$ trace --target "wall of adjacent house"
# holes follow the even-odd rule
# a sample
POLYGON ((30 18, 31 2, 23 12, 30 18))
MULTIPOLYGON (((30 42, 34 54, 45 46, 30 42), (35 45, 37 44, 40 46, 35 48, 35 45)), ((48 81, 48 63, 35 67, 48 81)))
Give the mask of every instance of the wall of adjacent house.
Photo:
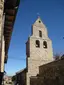
POLYGON ((0 0, 0 72, 3 72, 4 70, 3 71, 4 67, 4 39, 3 32, 4 28, 3 30, 4 26, 3 28, 4 24, 4 13, 3 15, 4 7, 4 0, 0 0))
POLYGON ((4 66, 5 54, 5 46, 4 35, 2 38, 2 49, 1 60, 1 72, 4 72, 4 66))
POLYGON ((26 71, 25 70, 16 74, 16 84, 21 85, 26 85, 26 71))

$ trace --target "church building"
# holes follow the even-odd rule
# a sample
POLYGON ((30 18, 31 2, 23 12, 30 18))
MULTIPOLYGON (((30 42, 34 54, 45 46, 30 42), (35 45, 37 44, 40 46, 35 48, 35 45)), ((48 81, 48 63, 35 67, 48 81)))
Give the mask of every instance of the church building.
POLYGON ((37 76, 39 73, 39 66, 46 64, 53 61, 53 55, 52 42, 50 38, 48 36, 47 28, 46 27, 40 18, 39 16, 38 18, 32 26, 32 33, 30 37, 29 37, 27 42, 26 43, 26 68, 23 70, 16 73, 17 77, 17 80, 19 78, 22 83, 24 80, 24 83, 20 84, 19 82, 19 85, 30 85, 30 78, 33 76, 37 76))

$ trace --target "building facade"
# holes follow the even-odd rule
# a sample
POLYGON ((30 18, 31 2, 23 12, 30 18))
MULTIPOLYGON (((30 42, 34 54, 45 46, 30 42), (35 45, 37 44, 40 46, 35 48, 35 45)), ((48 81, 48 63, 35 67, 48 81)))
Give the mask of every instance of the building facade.
POLYGON ((13 84, 12 80, 12 76, 9 76, 5 75, 3 79, 4 81, 3 80, 4 85, 6 85, 13 84))
POLYGON ((3 33, 4 29, 4 20, 5 16, 4 11, 4 0, 0 0, 0 85, 1 85, 3 75, 4 69, 4 64, 5 52, 5 42, 3 33))
POLYGON ((26 69, 25 67, 25 69, 18 71, 15 76, 16 79, 14 80, 16 81, 15 85, 18 85, 16 84, 21 85, 26 85, 26 71, 27 73, 26 69))
POLYGON ((40 66, 53 61, 53 55, 52 42, 50 38, 48 37, 48 33, 46 27, 41 20, 40 18, 40 16, 32 26, 32 34, 28 39, 27 43, 26 44, 26 56, 27 54, 26 61, 27 65, 26 69, 27 67, 26 80, 26 85, 30 85, 30 77, 33 76, 37 76, 35 75, 39 74, 39 66, 40 66))
POLYGON ((11 36, 13 29, 14 23, 16 16, 19 4, 19 1, 21 0, 0 0, 0 85, 1 85, 2 80, 4 73, 5 67, 5 63, 7 63, 8 53, 9 46, 10 44, 11 36))

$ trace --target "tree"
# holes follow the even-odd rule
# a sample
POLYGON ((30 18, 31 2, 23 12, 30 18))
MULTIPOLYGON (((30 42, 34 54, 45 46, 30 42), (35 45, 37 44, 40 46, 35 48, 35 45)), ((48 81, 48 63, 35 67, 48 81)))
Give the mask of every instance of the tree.
POLYGON ((61 57, 61 59, 64 59, 64 53, 61 57))
POLYGON ((60 59, 60 55, 58 54, 56 54, 54 58, 56 59, 54 60, 59 60, 60 59))
POLYGON ((16 79, 16 77, 14 75, 12 78, 12 81, 15 81, 16 79))

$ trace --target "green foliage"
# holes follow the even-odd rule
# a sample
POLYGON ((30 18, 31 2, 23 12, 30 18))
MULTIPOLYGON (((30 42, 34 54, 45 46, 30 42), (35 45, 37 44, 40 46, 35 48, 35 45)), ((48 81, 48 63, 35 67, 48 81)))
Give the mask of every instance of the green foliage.
POLYGON ((14 75, 12 78, 12 81, 15 81, 16 79, 16 77, 14 75))
POLYGON ((9 82, 9 84, 12 84, 12 82, 9 82))

